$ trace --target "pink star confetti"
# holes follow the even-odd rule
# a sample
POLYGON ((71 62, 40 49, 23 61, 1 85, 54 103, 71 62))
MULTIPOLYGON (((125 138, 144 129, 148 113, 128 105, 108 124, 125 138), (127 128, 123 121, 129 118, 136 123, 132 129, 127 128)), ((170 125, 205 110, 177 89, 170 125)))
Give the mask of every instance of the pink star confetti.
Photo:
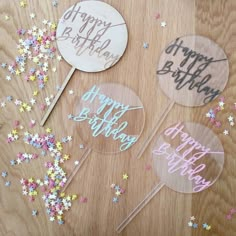
POLYGON ((236 208, 232 208, 232 210, 231 208, 229 212, 226 216, 226 219, 229 220, 231 220, 232 219, 234 214, 236 214, 236 208))
POLYGON ((160 13, 156 13, 155 15, 155 19, 158 20, 160 17, 160 13))

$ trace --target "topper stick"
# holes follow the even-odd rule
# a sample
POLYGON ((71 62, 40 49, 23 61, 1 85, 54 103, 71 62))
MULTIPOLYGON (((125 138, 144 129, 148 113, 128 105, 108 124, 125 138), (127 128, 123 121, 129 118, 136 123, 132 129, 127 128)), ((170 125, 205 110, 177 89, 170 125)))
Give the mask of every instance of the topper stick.
POLYGON ((40 123, 40 126, 43 126, 47 120, 50 114, 54 108, 62 93, 67 85, 73 74, 76 69, 75 67, 72 67, 70 71, 64 81, 60 89, 53 100, 53 101, 49 107, 47 111, 43 117, 40 123))
POLYGON ((87 148, 81 158, 80 161, 79 165, 78 165, 75 167, 74 168, 72 172, 68 178, 68 179, 65 186, 63 187, 62 192, 64 192, 67 188, 80 168, 83 164, 91 152, 91 148, 87 148))
POLYGON ((146 196, 139 204, 126 218, 116 229, 117 232, 120 233, 123 231, 123 230, 134 218, 150 201, 161 189, 165 184, 162 182, 161 182, 157 184, 146 196))
POLYGON ((168 105, 161 115, 159 119, 158 119, 156 124, 154 128, 147 139, 146 140, 142 146, 140 150, 137 155, 137 159, 141 158, 142 155, 148 146, 159 129, 161 125, 166 118, 170 111, 174 105, 175 103, 175 101, 170 101, 168 105))

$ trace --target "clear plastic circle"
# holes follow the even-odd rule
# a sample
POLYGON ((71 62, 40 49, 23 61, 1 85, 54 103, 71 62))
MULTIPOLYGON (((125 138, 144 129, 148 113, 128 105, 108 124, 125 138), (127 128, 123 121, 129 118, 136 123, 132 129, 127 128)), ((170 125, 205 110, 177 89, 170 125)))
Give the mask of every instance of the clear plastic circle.
POLYGON ((222 49, 215 43, 211 40, 205 37, 197 35, 191 35, 189 36, 185 36, 178 38, 170 43, 161 54, 158 65, 157 74, 161 88, 168 97, 173 101, 181 105, 193 107, 196 106, 200 106, 212 101, 223 91, 227 83, 229 74, 229 66, 227 57, 222 49))
POLYGON ((107 153, 115 153, 127 150, 133 146, 137 141, 143 130, 145 121, 145 114, 143 105, 138 96, 129 88, 119 84, 111 83, 105 83, 103 84, 95 85, 90 88, 79 98, 74 114, 74 119, 77 123, 77 131, 84 142, 86 146, 98 152, 107 153))
POLYGON ((179 123, 175 124, 163 131, 161 135, 158 138, 152 151, 152 158, 154 170, 157 175, 164 184, 173 190, 184 193, 191 193, 203 191, 212 185, 218 178, 223 170, 224 160, 224 150, 220 141, 216 135, 208 128, 200 124, 187 122, 183 123, 179 123))
POLYGON ((57 32, 57 44, 60 52, 66 61, 71 65, 79 70, 87 72, 97 72, 105 70, 116 64, 124 53, 128 42, 128 33, 125 21, 118 11, 111 6, 101 1, 84 1, 76 4, 67 9, 58 23, 57 32))

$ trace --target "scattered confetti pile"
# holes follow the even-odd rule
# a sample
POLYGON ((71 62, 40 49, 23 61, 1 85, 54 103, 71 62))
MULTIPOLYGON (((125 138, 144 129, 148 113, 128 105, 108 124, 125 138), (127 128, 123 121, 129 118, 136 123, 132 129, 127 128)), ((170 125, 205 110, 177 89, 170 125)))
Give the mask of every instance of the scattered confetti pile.
MULTIPOLYGON (((188 223, 188 226, 193 228, 196 229, 198 228, 198 224, 195 222, 195 218, 196 217, 192 216, 191 215, 190 220, 188 223)), ((202 225, 203 229, 207 230, 207 231, 211 230, 211 226, 206 223, 203 223, 202 225)))
MULTIPOLYGON (((117 203, 119 201, 119 197, 123 194, 125 193, 125 189, 121 188, 120 186, 113 183, 111 186, 111 188, 115 190, 115 194, 116 196, 112 198, 113 203, 117 203)), ((128 176, 125 172, 125 175, 124 173, 122 177, 123 179, 124 180, 128 180, 128 176)))

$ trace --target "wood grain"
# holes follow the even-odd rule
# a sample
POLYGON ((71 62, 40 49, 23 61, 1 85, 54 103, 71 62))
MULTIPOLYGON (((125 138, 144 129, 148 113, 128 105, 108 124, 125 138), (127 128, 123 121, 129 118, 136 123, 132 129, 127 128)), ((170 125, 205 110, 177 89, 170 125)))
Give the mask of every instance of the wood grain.
MULTIPOLYGON (((4 186, 4 179, 0 179, 0 235, 4 236, 9 235, 25 236, 32 235, 67 235, 90 236, 110 236, 117 235, 115 228, 159 181, 152 170, 148 171, 144 168, 150 161, 150 155, 152 143, 139 160, 133 158, 155 125, 155 121, 168 103, 168 99, 161 90, 156 79, 156 68, 161 53, 165 46, 175 38, 179 36, 191 34, 199 34, 210 38, 223 48, 229 60, 230 68, 230 78, 224 93, 228 105, 235 103, 236 47, 236 0, 137 0, 105 0, 120 12, 126 21, 129 33, 129 40, 127 50, 119 63, 109 70, 99 73, 85 73, 76 71, 73 76, 47 123, 46 127, 50 127, 58 139, 69 134, 74 137, 73 142, 65 146, 65 153, 71 154, 72 158, 65 166, 68 173, 73 169, 74 161, 81 157, 83 152, 78 146, 82 142, 76 129, 66 117, 72 112, 78 98, 85 90, 96 82, 117 82, 132 88, 139 96, 143 103, 146 111, 146 121, 144 130, 140 139, 130 151, 115 155, 104 155, 93 151, 67 189, 67 193, 77 193, 88 198, 86 205, 74 201, 72 208, 65 216, 66 224, 62 226, 50 222, 46 214, 44 205, 40 194, 34 203, 30 203, 21 193, 20 178, 29 177, 42 178, 46 171, 43 165, 46 157, 27 164, 11 167, 9 162, 16 157, 17 152, 36 152, 33 148, 20 142, 6 144, 6 138, 12 127, 13 121, 19 119, 28 130, 30 118, 37 120, 37 125, 32 131, 43 133, 44 129, 38 125, 44 114, 38 109, 34 109, 31 113, 19 113, 14 104, 8 104, 4 110, 0 109, 0 158, 0 171, 6 170, 9 174, 8 178, 12 183, 9 189, 4 186), (110 187, 113 182, 122 186, 126 191, 117 205, 112 203, 113 192, 110 187), (38 217, 31 217, 31 209, 39 209, 38 217), (124 172, 129 173, 129 180, 125 182, 121 179, 124 172), (159 25, 163 19, 168 23, 164 29, 159 25), (149 42, 149 49, 142 49, 143 42, 149 42), (158 11, 162 18, 156 21, 154 16, 158 11), (67 95, 70 89, 74 90, 75 96, 67 95)), ((231 129, 230 136, 222 135, 223 127, 217 131, 214 127, 214 132, 218 133, 225 150, 225 166, 222 174, 218 181, 210 188, 200 193, 194 195, 177 193, 165 187, 160 192, 129 225, 122 233, 123 236, 203 236, 207 235, 220 236, 236 236, 236 217, 229 222, 225 217, 230 208, 236 207, 236 199, 235 194, 236 180, 235 137, 236 133, 235 128, 231 129), (191 215, 195 216, 200 227, 194 230, 188 227, 187 223, 191 215), (206 222, 212 226, 212 230, 208 232, 202 229, 201 224, 206 222)), ((16 44, 19 38, 15 31, 19 28, 29 28, 33 25, 39 25, 44 18, 56 21, 68 7, 74 4, 76 0, 59 1, 58 8, 53 7, 50 0, 33 1, 29 0, 27 8, 20 8, 19 1, 0 0, 0 61, 9 63, 17 56, 16 44), (32 21, 29 16, 32 11, 38 16, 32 21), (11 17, 8 22, 4 18, 7 13, 11 17)), ((199 108, 185 108, 176 104, 159 130, 162 130, 178 120, 194 121, 210 126, 205 115, 209 108, 215 106, 218 101, 214 101, 206 106, 199 108)), ((20 79, 8 82, 4 79, 7 71, 0 69, 0 100, 9 95, 27 101, 32 97, 32 92, 37 86, 20 79)), ((43 102, 44 97, 56 93, 56 85, 61 84, 71 68, 66 62, 62 62, 55 73, 50 73, 50 79, 44 91, 38 98, 38 103, 43 102)), ((226 124, 230 109, 220 112, 219 118, 226 124)))

